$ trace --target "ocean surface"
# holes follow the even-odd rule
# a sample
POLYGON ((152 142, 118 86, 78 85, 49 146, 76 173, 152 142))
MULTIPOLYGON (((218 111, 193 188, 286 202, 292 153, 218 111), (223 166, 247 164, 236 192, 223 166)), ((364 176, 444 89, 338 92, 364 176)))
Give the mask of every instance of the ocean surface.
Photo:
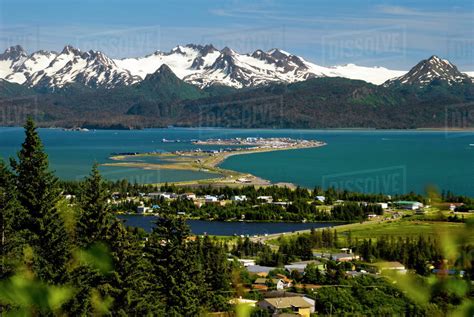
MULTIPOLYGON (((332 130, 196 129, 173 128, 129 131, 100 130, 87 132, 65 131, 58 129, 40 129, 40 133, 51 161, 51 165, 59 177, 66 179, 79 179, 88 174, 93 163, 110 162, 109 158, 112 153, 131 152, 169 151, 198 148, 189 141, 196 139, 244 137, 285 137, 322 140, 328 145, 320 148, 250 154, 232 156, 220 165, 224 168, 251 173, 274 182, 289 182, 311 188, 317 185, 325 187, 332 186, 350 190, 368 192, 401 193, 412 191, 423 193, 427 186, 435 186, 442 190, 450 190, 459 194, 474 195, 474 132, 414 131, 332 130), (164 143, 163 138, 180 142, 164 143)), ((216 175, 201 171, 164 170, 160 171, 120 167, 100 167, 105 178, 114 179, 125 178, 132 182, 147 183, 181 181, 215 177, 216 175)), ((22 128, 0 128, 0 156, 7 158, 15 155, 23 141, 24 135, 22 128)), ((198 146, 204 149, 218 149, 218 146, 198 146)))
MULTIPOLYGON (((201 235, 204 234, 225 236, 240 235, 259 235, 298 231, 314 228, 323 228, 336 226, 344 223, 334 223, 324 222, 316 223, 266 222, 262 223, 258 222, 231 222, 215 221, 193 220, 186 220, 193 234, 201 235)), ((125 224, 129 226, 142 228, 151 233, 157 219, 157 216, 125 215, 118 215, 119 219, 125 220, 125 224)))

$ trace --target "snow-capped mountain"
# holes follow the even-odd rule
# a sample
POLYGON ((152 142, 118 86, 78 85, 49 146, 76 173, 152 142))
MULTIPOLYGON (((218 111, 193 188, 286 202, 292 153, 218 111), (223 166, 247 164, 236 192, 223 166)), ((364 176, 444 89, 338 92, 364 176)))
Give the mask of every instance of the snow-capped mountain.
POLYGON ((292 83, 316 77, 342 77, 361 80, 379 85, 391 79, 409 83, 416 77, 424 83, 439 75, 448 76, 452 82, 469 78, 460 72, 451 63, 434 57, 419 64, 407 74, 406 71, 392 70, 381 67, 367 67, 351 64, 329 67, 319 66, 302 58, 279 49, 274 49, 267 51, 257 50, 251 54, 241 54, 227 47, 220 51, 211 45, 199 45, 189 44, 184 46, 177 46, 169 52, 158 51, 147 56, 135 58, 112 59, 100 52, 91 50, 84 52, 71 46, 66 46, 60 53, 54 52, 40 51, 28 54, 19 46, 8 48, 0 57, 0 78, 27 86, 52 89, 61 88, 73 83, 93 87, 111 88, 122 85, 130 85, 144 80, 147 75, 155 73, 162 65, 167 65, 178 78, 202 88, 214 85, 223 85, 237 88, 262 86, 272 83, 292 83))
POLYGON ((19 45, 8 49, 0 56, 0 77, 8 81, 32 87, 61 88, 68 84, 76 83, 91 87, 101 87, 110 88, 123 84, 127 85, 140 81, 141 78, 133 76, 127 70, 117 67, 114 61, 103 54, 103 53, 91 50, 87 52, 83 52, 71 46, 66 46, 61 53, 54 52, 40 51, 28 55, 19 45))
POLYGON ((257 50, 251 54, 239 54, 230 48, 226 47, 219 51, 211 45, 190 45, 178 46, 168 53, 158 51, 142 58, 129 58, 115 61, 117 65, 144 79, 146 75, 154 72, 163 64, 167 64, 179 78, 202 88, 214 85, 223 85, 237 88, 252 87, 281 82, 286 83, 301 81, 315 77, 344 77, 363 80, 376 84, 381 84, 389 79, 403 75, 406 71, 396 71, 378 67, 363 67, 352 64, 333 67, 323 67, 309 62, 300 57, 278 49, 267 51, 257 50))
POLYGON ((386 86, 395 85, 413 85, 419 87, 426 87, 434 81, 444 82, 450 85, 457 83, 468 82, 472 83, 473 79, 468 74, 460 72, 457 67, 447 60, 438 57, 433 55, 429 59, 423 60, 416 65, 406 74, 397 78, 388 80, 385 84, 386 86))

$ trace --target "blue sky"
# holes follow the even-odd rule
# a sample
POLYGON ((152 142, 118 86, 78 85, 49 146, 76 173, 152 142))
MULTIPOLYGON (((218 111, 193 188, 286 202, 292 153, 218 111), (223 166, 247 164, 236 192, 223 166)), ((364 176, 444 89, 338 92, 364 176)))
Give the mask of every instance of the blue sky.
POLYGON ((309 1, 278 1, 274 0, 254 1, 235 0, 227 1, 202 0, 198 1, 159 1, 137 0, 131 1, 107 0, 41 0, 0 0, 0 50, 18 43, 30 51, 41 49, 60 50, 67 43, 84 50, 98 49, 113 57, 141 56, 157 50, 169 50, 179 44, 195 43, 199 44, 212 43, 219 48, 228 46, 242 53, 251 52, 258 48, 267 50, 277 46, 321 65, 353 63, 370 66, 377 65, 406 70, 422 59, 435 54, 450 59, 463 70, 474 70, 474 1, 374 1, 368 0, 336 1, 317 0, 309 1))

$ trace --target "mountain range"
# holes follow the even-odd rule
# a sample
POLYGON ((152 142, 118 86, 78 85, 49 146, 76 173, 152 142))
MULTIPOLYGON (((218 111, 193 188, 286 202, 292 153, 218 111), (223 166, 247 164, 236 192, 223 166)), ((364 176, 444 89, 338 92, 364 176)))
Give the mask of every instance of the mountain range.
POLYGON ((240 54, 229 48, 218 50, 213 45, 190 45, 176 47, 169 52, 158 52, 139 58, 112 59, 100 52, 91 50, 85 52, 68 45, 61 52, 39 51, 29 54, 20 46, 9 47, 0 57, 0 108, 3 112, 2 125, 20 124, 25 114, 32 112, 44 126, 115 128, 140 128, 172 125, 185 126, 211 126, 297 128, 354 127, 397 128, 442 127, 445 123, 445 109, 451 105, 468 104, 474 100, 472 73, 463 73, 447 60, 434 56, 420 62, 407 72, 377 67, 365 67, 352 64, 330 67, 319 66, 300 57, 279 49, 266 51, 258 50, 250 54, 240 54))
POLYGON ((330 67, 324 67, 311 63, 300 57, 278 49, 267 51, 257 50, 251 54, 240 54, 229 48, 219 50, 211 45, 197 45, 189 44, 185 46, 177 46, 169 52, 157 51, 147 56, 136 58, 112 59, 100 52, 92 50, 84 52, 71 46, 66 46, 60 53, 42 50, 29 54, 20 46, 9 47, 0 57, 0 78, 30 87, 54 90, 75 83, 94 88, 111 88, 123 85, 130 85, 141 81, 165 64, 181 79, 202 88, 214 85, 222 85, 237 88, 254 87, 277 83, 291 83, 317 77, 340 77, 363 80, 375 84, 381 84, 389 79, 403 75, 405 71, 390 70, 382 67, 365 67, 352 64, 330 67))

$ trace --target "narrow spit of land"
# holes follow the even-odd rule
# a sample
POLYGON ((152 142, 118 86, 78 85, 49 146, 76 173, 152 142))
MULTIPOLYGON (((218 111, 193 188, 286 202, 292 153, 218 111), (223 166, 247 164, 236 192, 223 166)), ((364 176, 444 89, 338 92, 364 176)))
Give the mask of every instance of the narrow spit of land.
POLYGON ((231 139, 213 139, 192 141, 192 144, 206 146, 220 146, 224 147, 217 150, 205 150, 198 148, 167 153, 128 153, 121 155, 114 155, 109 158, 117 162, 102 164, 105 166, 112 166, 131 167, 152 170, 157 170, 164 169, 198 171, 218 174, 222 176, 215 178, 173 183, 179 185, 205 185, 209 184, 225 186, 233 186, 246 185, 263 186, 270 185, 271 182, 258 177, 254 175, 221 168, 219 166, 224 160, 231 156, 258 153, 320 147, 327 144, 323 142, 314 140, 303 140, 287 138, 235 138, 231 139), (140 159, 156 160, 156 162, 139 162, 140 159))

